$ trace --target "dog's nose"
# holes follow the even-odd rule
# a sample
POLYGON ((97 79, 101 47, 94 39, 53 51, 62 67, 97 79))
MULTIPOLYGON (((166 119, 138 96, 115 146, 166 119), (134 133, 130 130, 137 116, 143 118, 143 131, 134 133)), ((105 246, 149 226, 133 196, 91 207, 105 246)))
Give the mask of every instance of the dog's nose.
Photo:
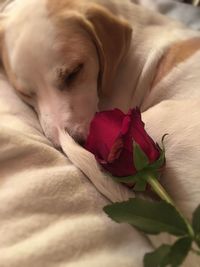
POLYGON ((86 141, 84 137, 78 134, 74 134, 76 135, 72 135, 72 137, 79 145, 84 146, 84 145, 86 141))
POLYGON ((85 142, 85 139, 84 139, 80 137, 76 139, 75 139, 77 143, 81 145, 82 146, 84 146, 85 142))
POLYGON ((70 131, 68 130, 70 129, 65 128, 65 131, 69 133, 69 134, 79 145, 84 146, 85 142, 86 142, 86 138, 83 134, 70 131))

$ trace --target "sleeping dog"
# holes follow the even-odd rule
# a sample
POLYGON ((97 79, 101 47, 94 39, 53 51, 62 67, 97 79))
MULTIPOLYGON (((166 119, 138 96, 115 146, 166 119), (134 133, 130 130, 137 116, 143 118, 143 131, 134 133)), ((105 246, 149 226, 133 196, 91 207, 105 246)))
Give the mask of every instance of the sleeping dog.
MULTIPOLYGON (((125 112, 131 107, 138 106, 142 110, 147 129, 154 138, 158 141, 165 132, 171 134, 166 143, 168 164, 163 178, 163 182, 179 207, 190 218, 192 211, 200 201, 200 172, 199 168, 200 150, 200 41, 200 34, 187 28, 181 24, 156 13, 147 10, 126 0, 16 0, 5 6, 1 16, 0 43, 2 65, 10 81, 21 98, 36 111, 45 135, 50 139, 55 146, 60 146, 59 129, 66 131, 78 142, 82 143, 86 139, 90 122, 96 111, 115 108, 119 108, 125 112)), ((199 266, 197 262, 192 260, 193 267, 199 266)))
POLYGON ((193 39, 198 33, 186 29, 181 25, 162 16, 148 11, 132 3, 128 0, 123 1, 117 0, 101 1, 76 0, 72 1, 66 0, 16 0, 10 2, 5 6, 1 16, 1 53, 2 63, 7 75, 20 96, 25 102, 33 107, 37 113, 45 135, 52 141, 55 146, 59 146, 58 133, 58 127, 65 129, 77 141, 81 143, 86 139, 90 122, 96 111, 117 107, 125 111, 134 106, 142 107, 144 102, 147 98, 153 80, 156 75, 158 63, 170 46, 177 42, 193 39))

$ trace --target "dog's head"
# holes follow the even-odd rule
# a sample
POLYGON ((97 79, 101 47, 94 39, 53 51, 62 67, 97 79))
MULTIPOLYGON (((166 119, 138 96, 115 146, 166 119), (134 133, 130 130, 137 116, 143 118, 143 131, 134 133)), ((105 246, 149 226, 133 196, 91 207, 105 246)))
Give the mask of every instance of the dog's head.
POLYGON ((79 142, 83 141, 87 135, 90 122, 95 113, 98 109, 98 103, 100 98, 111 89, 111 82, 115 74, 116 69, 126 53, 131 39, 131 29, 126 22, 118 18, 106 9, 96 4, 88 4, 89 1, 78 1, 58 0, 52 1, 31 0, 27 1, 23 0, 15 0, 13 4, 4 11, 5 15, 3 23, 2 50, 2 62, 8 76, 14 87, 23 100, 34 108, 38 115, 42 127, 45 134, 56 146, 59 145, 58 138, 58 128, 64 129, 79 142))

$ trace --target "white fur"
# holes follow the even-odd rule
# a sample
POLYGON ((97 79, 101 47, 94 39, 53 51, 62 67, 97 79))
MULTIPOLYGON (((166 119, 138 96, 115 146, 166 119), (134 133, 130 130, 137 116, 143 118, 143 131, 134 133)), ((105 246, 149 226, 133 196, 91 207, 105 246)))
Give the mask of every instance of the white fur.
POLYGON ((67 130, 77 140, 86 138, 88 131, 90 120, 98 109, 103 110, 117 107, 126 112, 130 107, 143 105, 143 101, 148 91, 159 60, 163 53, 171 43, 178 39, 183 40, 198 34, 186 29, 181 25, 162 16, 149 12, 147 17, 145 9, 133 4, 128 0, 125 1, 115 0, 106 1, 102 0, 93 0, 108 8, 113 13, 128 20, 133 29, 131 46, 125 59, 119 66, 115 77, 110 87, 115 88, 114 93, 107 97, 98 99, 97 84, 97 78, 99 67, 97 52, 92 42, 87 40, 88 38, 70 24, 65 23, 65 31, 62 33, 53 20, 49 18, 47 7, 48 0, 32 0, 28 1, 22 0, 15 0, 6 8, 4 13, 8 17, 5 20, 5 45, 12 71, 16 73, 18 86, 22 92, 32 96, 30 99, 25 99, 37 112, 45 134, 53 142, 55 146, 59 145, 58 134, 58 128, 60 127, 67 130), (62 92, 60 92, 56 83, 57 71, 60 69, 71 69, 75 61, 84 63, 85 67, 84 78, 77 84, 68 90, 67 88, 62 92), (63 42, 60 36, 66 36, 63 42))
POLYGON ((200 82, 199 78, 200 60, 200 51, 198 51, 185 61, 184 61, 179 64, 167 75, 163 79, 153 90, 151 90, 148 96, 143 103, 142 110, 146 110, 162 101, 171 99, 172 100, 177 100, 184 101, 190 99, 196 99, 200 98, 200 93, 199 86, 200 82))
POLYGON ((58 33, 57 27, 54 24, 48 17, 45 0, 36 0, 26 1, 16 0, 5 12, 7 18, 5 21, 5 44, 12 71, 17 74, 17 82, 21 92, 31 96, 31 99, 23 99, 37 111, 44 132, 49 139, 53 142, 55 146, 59 146, 58 135, 58 128, 60 127, 69 131, 71 135, 79 139, 86 138, 90 121, 98 109, 97 104, 98 103, 97 90, 98 61, 95 48, 91 41, 86 46, 86 37, 80 37, 80 33, 74 33, 75 30, 71 27, 68 33, 64 32, 58 33), (62 92, 58 88, 56 81, 60 69, 64 70, 76 67, 75 62, 84 62, 84 79, 78 84, 69 89, 65 88, 62 92), (61 40, 63 35, 66 40, 61 40), (57 33, 62 37, 58 38, 57 33), (66 52, 61 52, 64 48, 66 52), (90 57, 87 56, 90 52, 90 57))

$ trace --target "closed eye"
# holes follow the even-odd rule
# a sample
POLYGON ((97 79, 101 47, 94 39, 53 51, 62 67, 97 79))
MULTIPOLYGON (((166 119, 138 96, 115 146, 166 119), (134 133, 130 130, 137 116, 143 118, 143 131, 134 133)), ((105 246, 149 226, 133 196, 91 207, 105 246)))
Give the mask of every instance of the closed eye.
POLYGON ((84 66, 84 64, 80 63, 82 64, 78 64, 72 71, 63 71, 62 69, 58 70, 58 86, 61 91, 65 90, 65 88, 69 88, 72 84, 78 77, 82 70, 84 66))
POLYGON ((25 98, 31 98, 31 96, 20 91, 19 90, 20 95, 25 98))
POLYGON ((65 84, 69 86, 78 76, 78 75, 81 71, 83 68, 83 64, 79 64, 76 68, 73 69, 73 71, 66 75, 65 79, 64 80, 65 84))

